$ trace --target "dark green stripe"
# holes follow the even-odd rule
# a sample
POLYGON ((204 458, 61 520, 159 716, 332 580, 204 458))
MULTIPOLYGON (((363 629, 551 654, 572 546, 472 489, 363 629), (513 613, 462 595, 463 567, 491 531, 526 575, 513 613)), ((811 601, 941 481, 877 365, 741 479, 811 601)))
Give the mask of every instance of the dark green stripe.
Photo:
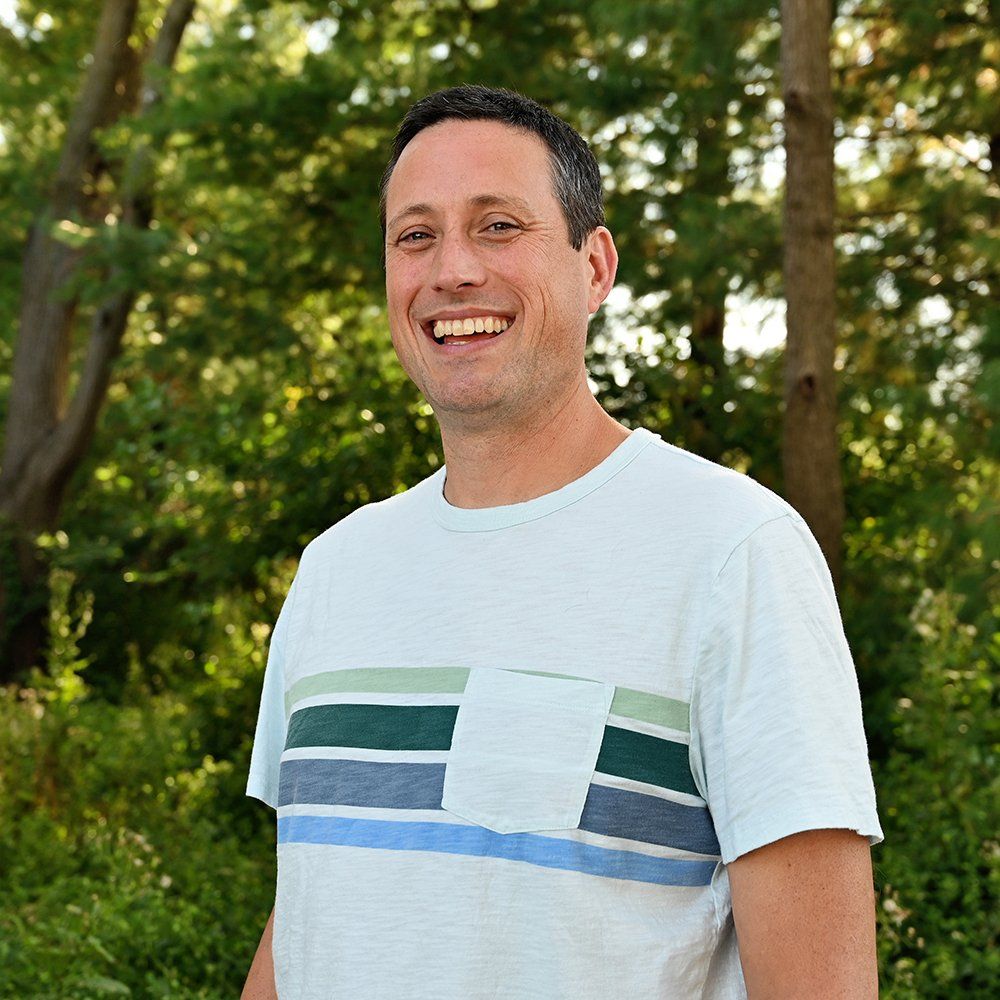
POLYGON ((607 725, 596 766, 597 771, 672 789, 694 795, 699 795, 689 767, 689 750, 687 745, 656 737, 607 725))
POLYGON ((311 707, 294 712, 290 719, 285 748, 313 746, 341 746, 391 750, 449 750, 458 706, 411 706, 335 704, 311 707))
MULTIPOLYGON (((285 747, 338 746, 391 750, 449 750, 458 706, 406 706, 355 704, 333 704, 300 709, 292 714, 285 747)), ((695 795, 699 794, 690 771, 687 745, 607 725, 595 768, 600 772, 695 795)))

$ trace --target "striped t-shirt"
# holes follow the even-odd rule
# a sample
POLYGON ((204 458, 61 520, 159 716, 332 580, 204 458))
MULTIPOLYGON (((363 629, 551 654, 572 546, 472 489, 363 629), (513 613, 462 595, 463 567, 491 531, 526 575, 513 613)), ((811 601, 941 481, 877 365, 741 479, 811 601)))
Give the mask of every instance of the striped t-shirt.
POLYGON ((527 502, 486 509, 455 508, 443 497, 445 467, 407 492, 356 511, 308 544, 272 636, 247 789, 277 811, 278 863, 273 952, 278 997, 287 1000, 603 1000, 745 996, 734 934, 726 865, 742 853, 804 829, 849 828, 881 840, 853 667, 826 564, 811 534, 791 506, 752 480, 679 449, 639 428, 596 468, 560 489, 527 502))

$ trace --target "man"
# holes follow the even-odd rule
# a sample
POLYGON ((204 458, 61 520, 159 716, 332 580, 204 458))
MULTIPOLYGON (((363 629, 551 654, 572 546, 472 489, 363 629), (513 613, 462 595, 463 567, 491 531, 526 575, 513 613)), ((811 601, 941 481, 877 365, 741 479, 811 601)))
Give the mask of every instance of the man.
POLYGON ((827 567, 811 534, 793 508, 754 481, 672 446, 642 427, 630 432, 605 413, 588 390, 584 360, 587 325, 613 286, 618 256, 604 220, 598 166, 583 140, 565 123, 520 94, 460 86, 414 104, 401 125, 381 187, 388 315, 399 361, 433 407, 441 429, 446 466, 405 493, 356 511, 308 544, 272 637, 247 791, 278 810, 277 899, 243 994, 302 1000, 646 1000, 689 997, 866 998, 877 996, 870 844, 881 839, 852 664, 827 567))

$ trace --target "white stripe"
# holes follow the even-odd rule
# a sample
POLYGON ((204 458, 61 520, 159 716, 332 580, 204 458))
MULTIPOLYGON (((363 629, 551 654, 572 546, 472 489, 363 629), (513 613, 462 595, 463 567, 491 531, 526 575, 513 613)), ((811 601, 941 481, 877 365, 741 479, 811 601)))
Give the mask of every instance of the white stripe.
POLYGON ((457 706, 463 695, 459 692, 428 693, 365 691, 347 691, 322 693, 298 699, 292 705, 289 711, 332 704, 399 705, 410 707, 422 707, 426 705, 444 705, 457 706))
MULTIPOLYGON (((281 754, 281 760, 340 759, 362 761, 426 764, 433 763, 447 763, 449 750, 390 750, 350 747, 318 746, 314 747, 299 747, 287 749, 281 754)), ((705 807, 706 803, 702 797, 643 782, 595 771, 591 778, 591 784, 600 785, 632 791, 690 806, 705 807)))
POLYGON ((698 796, 643 782, 595 771, 591 780, 593 784, 633 791, 685 805, 700 807, 706 807, 706 801, 698 796))
POLYGON ((607 718, 607 724, 620 728, 668 740, 690 746, 690 734, 676 729, 624 716, 609 714, 607 718))
POLYGON ((367 761, 418 763, 443 763, 447 761, 449 750, 390 750, 352 747, 319 746, 315 747, 299 747, 287 749, 282 753, 281 760, 310 759, 341 759, 367 761))

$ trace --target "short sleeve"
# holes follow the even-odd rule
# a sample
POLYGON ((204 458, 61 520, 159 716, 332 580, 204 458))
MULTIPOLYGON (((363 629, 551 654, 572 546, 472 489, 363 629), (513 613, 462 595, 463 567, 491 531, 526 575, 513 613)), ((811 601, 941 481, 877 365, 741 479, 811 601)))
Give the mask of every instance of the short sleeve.
POLYGON ((246 794, 261 800, 277 810, 280 761, 286 736, 285 691, 285 668, 288 622, 294 601, 297 581, 296 577, 285 599, 271 635, 251 756, 246 794))
POLYGON ((853 829, 874 844, 882 840, 863 724, 857 679, 826 560, 807 525, 798 515, 787 514, 762 524, 733 549, 713 584, 696 666, 691 705, 693 772, 712 813, 724 862, 788 835, 810 829, 853 829))

